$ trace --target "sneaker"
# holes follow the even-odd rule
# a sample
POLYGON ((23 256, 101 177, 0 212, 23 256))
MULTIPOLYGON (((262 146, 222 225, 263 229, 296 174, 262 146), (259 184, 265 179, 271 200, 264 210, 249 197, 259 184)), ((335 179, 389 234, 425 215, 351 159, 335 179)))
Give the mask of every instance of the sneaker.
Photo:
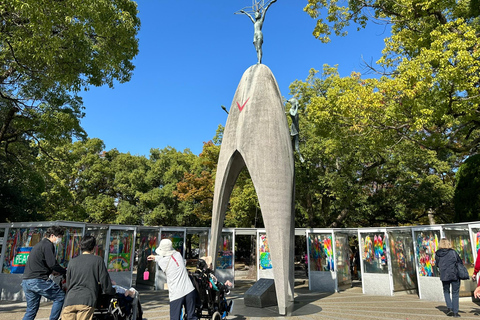
POLYGON ((448 316, 453 316, 454 314, 453 310, 452 309, 448 309, 447 313, 445 314, 448 316))
POLYGON ((452 315, 454 316, 452 317, 457 318, 461 316, 457 313, 456 313, 452 315))

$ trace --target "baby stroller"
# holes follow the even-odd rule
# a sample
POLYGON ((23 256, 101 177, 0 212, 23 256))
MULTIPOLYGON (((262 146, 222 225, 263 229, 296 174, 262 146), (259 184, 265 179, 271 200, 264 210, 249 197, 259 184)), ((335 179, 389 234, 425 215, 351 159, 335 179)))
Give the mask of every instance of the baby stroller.
POLYGON ((143 314, 139 298, 138 292, 132 288, 128 290, 119 286, 114 286, 116 290, 116 295, 109 295, 101 294, 98 299, 96 308, 93 317, 94 320, 142 320, 143 314))
MULTIPOLYGON (((229 289, 224 284, 217 280, 213 273, 213 271, 208 268, 206 262, 200 259, 197 264, 197 269, 194 273, 189 275, 197 293, 196 306, 195 311, 198 319, 205 318, 215 320, 225 319, 228 314, 232 311, 233 305, 233 300, 227 302, 225 295, 229 293, 229 289)), ((182 319, 186 319, 186 315, 184 315, 182 319)))

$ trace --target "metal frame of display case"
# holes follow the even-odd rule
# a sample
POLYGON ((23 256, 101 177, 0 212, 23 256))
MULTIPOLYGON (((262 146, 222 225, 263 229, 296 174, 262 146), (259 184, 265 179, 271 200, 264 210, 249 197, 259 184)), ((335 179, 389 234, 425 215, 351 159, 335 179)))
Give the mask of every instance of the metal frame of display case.
POLYGON ((338 282, 336 270, 337 271, 335 238, 334 229, 315 229, 306 229, 305 233, 307 246, 308 258, 308 268, 309 290, 324 292, 338 292, 338 282), (332 248, 333 270, 323 271, 311 271, 311 264, 313 260, 311 255, 310 240, 310 234, 325 234, 331 236, 332 248))
POLYGON ((3 223, 1 224, 0 225, 0 229, 5 229, 3 237, 0 237, 0 243, 1 247, 0 254, 0 265, 2 269, 0 269, 0 274, 1 274, 3 270, 3 266, 6 248, 7 239, 9 232, 10 224, 8 223, 3 223))
POLYGON ((389 237, 386 228, 362 228, 358 230, 359 254, 360 258, 362 285, 362 292, 365 294, 372 294, 388 296, 393 296, 393 288, 392 269, 390 256, 389 237), (361 234, 368 234, 370 233, 384 233, 383 241, 385 244, 385 254, 387 258, 387 273, 379 273, 367 272, 365 271, 364 256, 364 252, 361 234), (376 276, 369 276, 369 274, 373 274, 376 276))
POLYGON ((441 225, 435 225, 433 226, 424 226, 412 227, 412 235, 414 242, 415 263, 416 269, 417 282, 419 298, 432 301, 444 301, 443 291, 441 281, 439 281, 438 277, 430 277, 420 276, 419 267, 418 255, 417 248, 417 240, 415 236, 415 232, 434 231, 440 231, 440 239, 444 237, 443 229, 441 225))

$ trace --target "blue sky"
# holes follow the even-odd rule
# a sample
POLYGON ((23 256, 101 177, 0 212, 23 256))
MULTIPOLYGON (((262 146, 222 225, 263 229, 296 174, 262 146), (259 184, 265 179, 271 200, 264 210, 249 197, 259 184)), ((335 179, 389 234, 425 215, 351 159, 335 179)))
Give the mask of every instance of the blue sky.
MULTIPOLYGON (((219 124, 225 125, 228 115, 219 107, 224 104, 229 110, 236 89, 244 71, 256 62, 256 52, 253 45, 253 24, 247 16, 233 14, 238 10, 252 5, 252 0, 137 0, 141 26, 139 34, 139 53, 133 61, 136 67, 130 82, 116 85, 114 89, 106 87, 94 87, 79 95, 83 96, 86 115, 81 124, 91 138, 96 137, 105 141, 106 151, 115 148, 121 152, 148 156, 151 148, 164 148, 169 146, 181 151, 188 148, 197 155, 202 151, 203 143, 212 139, 219 124)), ((289 99, 289 86, 294 80, 305 80, 311 67, 321 71, 323 64, 338 65, 341 76, 347 76, 353 71, 364 73, 363 61, 374 62, 380 57, 388 31, 385 27, 371 24, 365 30, 357 31, 352 27, 347 37, 332 37, 332 41, 325 45, 311 35, 316 22, 302 10, 308 0, 279 0, 268 9, 263 29, 264 38, 262 63, 270 68, 277 81, 282 95, 289 99)))

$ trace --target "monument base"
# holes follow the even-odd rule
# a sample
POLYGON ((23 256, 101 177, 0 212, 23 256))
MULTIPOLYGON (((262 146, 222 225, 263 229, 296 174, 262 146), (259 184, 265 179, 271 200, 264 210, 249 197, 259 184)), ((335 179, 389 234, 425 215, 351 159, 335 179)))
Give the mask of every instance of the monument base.
POLYGON ((244 302, 245 306, 253 307, 257 307, 261 308, 271 306, 277 306, 277 298, 275 288, 275 284, 273 279, 269 279, 261 278, 251 287, 245 292, 244 297, 244 302))

